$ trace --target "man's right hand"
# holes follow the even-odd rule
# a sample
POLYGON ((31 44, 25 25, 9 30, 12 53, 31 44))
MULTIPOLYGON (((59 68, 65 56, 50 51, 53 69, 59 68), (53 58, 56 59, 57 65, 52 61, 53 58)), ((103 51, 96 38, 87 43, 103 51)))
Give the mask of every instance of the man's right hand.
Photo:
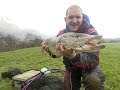
POLYGON ((48 45, 44 44, 45 45, 42 45, 43 50, 45 50, 48 54, 50 52, 49 49, 48 45))

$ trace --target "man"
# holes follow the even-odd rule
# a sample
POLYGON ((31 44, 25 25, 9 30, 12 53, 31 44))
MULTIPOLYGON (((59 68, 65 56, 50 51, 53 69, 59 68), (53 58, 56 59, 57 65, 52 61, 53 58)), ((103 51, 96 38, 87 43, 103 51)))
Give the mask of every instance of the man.
MULTIPOLYGON (((61 44, 59 44, 55 46, 63 55, 63 63, 65 64, 66 72, 65 70, 64 81, 64 90, 80 90, 81 84, 82 83, 84 84, 85 90, 103 90, 104 88, 103 84, 104 82, 104 76, 102 71, 100 70, 99 65, 99 52, 95 52, 91 53, 86 52, 76 53, 75 51, 71 50, 66 50, 61 44), (82 81, 81 79, 82 76, 82 81)), ((83 14, 81 9, 80 7, 76 5, 73 5, 69 7, 66 12, 65 23, 66 21, 66 27, 65 29, 60 31, 57 36, 59 36, 65 33, 70 32, 84 33, 92 35, 96 35, 98 34, 94 28, 90 23, 90 21, 87 15, 83 14)), ((49 47, 46 46, 48 45, 44 45, 43 47, 51 56, 50 50, 49 52, 49 47)), ((52 55, 53 58, 55 58, 58 56, 52 55)))

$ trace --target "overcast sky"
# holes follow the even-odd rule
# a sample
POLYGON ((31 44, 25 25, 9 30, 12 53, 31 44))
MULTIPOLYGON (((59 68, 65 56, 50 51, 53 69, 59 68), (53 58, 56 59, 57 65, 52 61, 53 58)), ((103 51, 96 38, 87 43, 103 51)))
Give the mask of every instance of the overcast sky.
POLYGON ((92 25, 95 27, 99 34, 103 35, 105 37, 120 37, 120 9, 119 11, 120 5, 119 0, 0 0, 0 18, 3 18, 7 20, 8 22, 13 23, 19 26, 19 27, 26 28, 35 29, 36 31, 34 32, 51 35, 56 35, 59 31, 60 30, 65 28, 65 24, 64 20, 66 9, 71 5, 75 4, 80 5, 83 11, 83 13, 87 14, 89 17, 92 25))

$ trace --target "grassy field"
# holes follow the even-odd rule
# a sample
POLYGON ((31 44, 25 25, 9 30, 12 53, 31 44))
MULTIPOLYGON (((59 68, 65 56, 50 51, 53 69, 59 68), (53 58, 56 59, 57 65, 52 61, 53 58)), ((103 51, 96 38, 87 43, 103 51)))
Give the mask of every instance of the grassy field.
MULTIPOLYGON (((51 68, 64 68, 64 65, 62 63, 62 57, 57 59, 54 59, 48 56, 50 55, 46 54, 48 53, 42 52, 40 47, 35 47, 37 48, 32 48, 22 49, 14 51, 6 52, 0 52, 0 73, 4 71, 6 71, 11 68, 15 68, 16 67, 23 71, 23 72, 30 69, 36 69, 40 70, 42 67, 51 68)), ((106 78, 105 86, 105 90, 120 90, 120 58, 120 43, 107 43, 106 46, 106 48, 102 50, 101 51, 100 57, 101 59, 100 65, 105 74, 106 78)), ((11 84, 11 80, 9 79, 2 79, 0 75, 0 90, 12 90, 11 84)))

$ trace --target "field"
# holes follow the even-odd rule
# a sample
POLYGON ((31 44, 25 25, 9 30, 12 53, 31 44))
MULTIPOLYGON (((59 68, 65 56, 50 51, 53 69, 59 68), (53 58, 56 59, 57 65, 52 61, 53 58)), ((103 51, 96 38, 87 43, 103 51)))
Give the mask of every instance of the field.
MULTIPOLYGON (((49 56, 46 52, 42 52, 41 48, 39 47, 34 47, 36 48, 31 48, 16 50, 17 51, 4 52, 0 52, 0 73, 4 71, 7 71, 8 69, 17 67, 18 68, 24 72, 24 71, 32 69, 36 69, 40 70, 41 68, 45 67, 49 69, 50 68, 60 68, 64 69, 64 65, 62 63, 62 57, 57 59, 54 59, 49 56)), ((105 90, 120 90, 120 60, 120 43, 107 43, 105 49, 101 50, 100 59, 101 57, 100 65, 105 74, 106 79, 105 86, 105 90)), ((6 79, 1 78, 1 74, 0 77, 0 90, 12 90, 11 84, 11 80, 6 78, 6 79)))

